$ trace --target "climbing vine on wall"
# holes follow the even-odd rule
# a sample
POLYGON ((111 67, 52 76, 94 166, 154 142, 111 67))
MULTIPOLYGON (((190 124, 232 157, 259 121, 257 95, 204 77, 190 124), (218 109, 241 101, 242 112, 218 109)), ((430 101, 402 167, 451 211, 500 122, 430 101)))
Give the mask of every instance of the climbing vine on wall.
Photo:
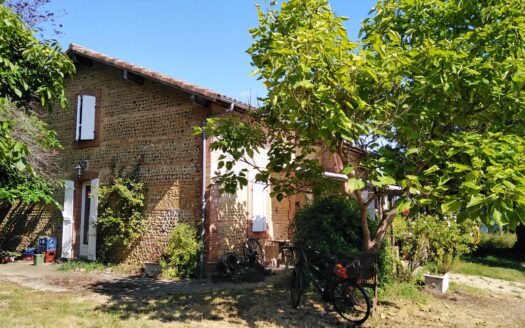
POLYGON ((136 180, 128 178, 116 177, 107 186, 103 186, 98 190, 99 202, 97 225, 97 235, 99 238, 97 253, 100 260, 107 263, 118 263, 123 261, 134 243, 138 240, 145 228, 144 217, 145 196, 144 195, 144 185, 136 180))

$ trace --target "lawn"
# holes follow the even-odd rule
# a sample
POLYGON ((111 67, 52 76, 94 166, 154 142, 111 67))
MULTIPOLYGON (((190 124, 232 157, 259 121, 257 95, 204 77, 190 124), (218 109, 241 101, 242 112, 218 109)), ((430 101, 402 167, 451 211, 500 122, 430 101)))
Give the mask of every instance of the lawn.
MULTIPOLYGON (((212 327, 345 327, 334 313, 324 314, 318 298, 310 292, 297 309, 292 309, 289 303, 289 291, 284 284, 230 291, 217 291, 198 294, 180 294, 162 297, 115 297, 93 293, 60 293, 36 291, 10 283, 0 281, 0 327, 212 327)), ((477 289, 454 286, 448 295, 436 295, 409 284, 398 284, 382 293, 381 304, 375 316, 366 323, 365 327, 475 327, 479 326, 498 327, 522 327, 525 323, 525 305, 520 299, 480 293, 477 289)))
POLYGON ((501 256, 488 255, 480 256, 471 255, 463 257, 454 271, 458 273, 469 275, 476 275, 505 280, 514 282, 525 283, 525 262, 510 256, 503 257, 501 256))

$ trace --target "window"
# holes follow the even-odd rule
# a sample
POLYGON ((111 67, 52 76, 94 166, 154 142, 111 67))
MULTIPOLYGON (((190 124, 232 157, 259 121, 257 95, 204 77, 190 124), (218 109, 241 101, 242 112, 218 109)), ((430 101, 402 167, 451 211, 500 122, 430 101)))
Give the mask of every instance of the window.
POLYGON ((78 95, 77 100, 77 111, 76 134, 76 140, 79 141, 91 140, 95 140, 96 116, 96 104, 97 98, 92 95, 78 95))
POLYGON ((252 203, 252 232, 263 232, 267 230, 267 198, 268 196, 267 191, 267 187, 265 184, 257 182, 253 182, 252 203))

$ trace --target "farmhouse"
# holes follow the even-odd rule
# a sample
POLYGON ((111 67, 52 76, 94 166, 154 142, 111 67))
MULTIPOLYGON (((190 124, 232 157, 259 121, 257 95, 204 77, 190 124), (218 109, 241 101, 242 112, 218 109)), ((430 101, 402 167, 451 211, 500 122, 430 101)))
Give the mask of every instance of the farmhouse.
MULTIPOLYGON (((194 127, 204 125, 208 118, 220 115, 241 115, 252 108, 247 104, 205 88, 169 77, 77 45, 70 45, 67 53, 75 64, 78 73, 65 84, 70 110, 54 110, 44 118, 56 132, 63 149, 59 157, 60 176, 65 180, 65 187, 56 194, 57 203, 64 205, 61 212, 54 206, 20 206, 9 209, 9 213, 0 213, 5 219, 0 224, 0 244, 9 249, 20 249, 34 244, 39 235, 51 235, 58 238, 59 256, 66 259, 79 258, 96 259, 97 241, 96 226, 98 201, 97 188, 110 182, 117 172, 133 172, 146 188, 145 232, 126 258, 130 264, 157 260, 161 255, 169 234, 178 222, 193 223, 199 227, 204 248, 204 260, 209 265, 215 263, 224 252, 241 248, 247 238, 257 238, 263 246, 276 245, 278 241, 289 240, 291 224, 297 208, 306 197, 292 196, 280 202, 269 196, 270 186, 255 182, 255 172, 250 167, 248 186, 232 194, 221 194, 209 186, 216 171, 219 153, 209 150, 209 141, 205 136, 192 134, 194 127)), ((324 153, 321 158, 330 171, 335 164, 330 154, 324 153)), ((258 165, 264 165, 267 159, 262 149, 255 159, 258 165)), ((278 256, 274 247, 272 252, 267 252, 267 261, 278 256)))
MULTIPOLYGON (((71 45, 67 52, 76 65, 77 74, 65 85, 71 111, 55 110, 47 119, 52 129, 56 130, 63 147, 60 166, 66 189, 57 196, 57 200, 64 204, 62 215, 52 214, 48 220, 55 220, 56 232, 60 231, 61 258, 96 258, 96 230, 92 225, 97 219, 97 194, 92 192, 100 185, 109 181, 116 171, 137 171, 139 179, 147 188, 146 214, 147 231, 128 257, 128 262, 141 262, 157 259, 169 233, 178 222, 204 223, 203 238, 207 262, 215 262, 224 251, 239 248, 247 237, 258 237, 261 242, 288 239, 290 222, 297 204, 293 198, 278 202, 269 198, 269 186, 253 183, 253 174, 247 188, 238 191, 236 195, 222 195, 208 188, 216 168, 218 154, 210 151, 206 137, 193 135, 193 128, 204 124, 209 116, 239 114, 251 109, 248 105, 219 93, 136 66, 77 45, 71 45)), ((264 164, 265 156, 262 151, 257 161, 264 164)))

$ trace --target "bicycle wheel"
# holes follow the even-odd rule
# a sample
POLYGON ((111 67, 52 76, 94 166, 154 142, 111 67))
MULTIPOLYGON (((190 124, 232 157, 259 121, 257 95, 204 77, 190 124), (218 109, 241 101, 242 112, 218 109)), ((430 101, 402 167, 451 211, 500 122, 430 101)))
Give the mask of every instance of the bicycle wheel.
POLYGON ((239 261, 236 253, 231 252, 227 252, 222 255, 221 258, 222 269, 224 270, 224 273, 231 275, 236 274, 239 270, 239 261))
POLYGON ((356 324, 361 324, 367 320, 370 314, 371 306, 370 300, 366 292, 362 286, 346 281, 342 280, 335 285, 333 291, 332 300, 335 310, 345 319, 356 324))
POLYGON ((252 264, 256 262, 260 264, 262 264, 264 260, 264 256, 263 249, 258 240, 253 238, 251 238, 246 241, 243 251, 245 259, 246 259, 252 264))
POLYGON ((292 272, 291 283, 291 287, 290 289, 291 293, 291 297, 292 307, 297 308, 300 302, 300 299, 302 294, 304 290, 304 278, 302 274, 300 269, 296 268, 294 268, 292 272))

